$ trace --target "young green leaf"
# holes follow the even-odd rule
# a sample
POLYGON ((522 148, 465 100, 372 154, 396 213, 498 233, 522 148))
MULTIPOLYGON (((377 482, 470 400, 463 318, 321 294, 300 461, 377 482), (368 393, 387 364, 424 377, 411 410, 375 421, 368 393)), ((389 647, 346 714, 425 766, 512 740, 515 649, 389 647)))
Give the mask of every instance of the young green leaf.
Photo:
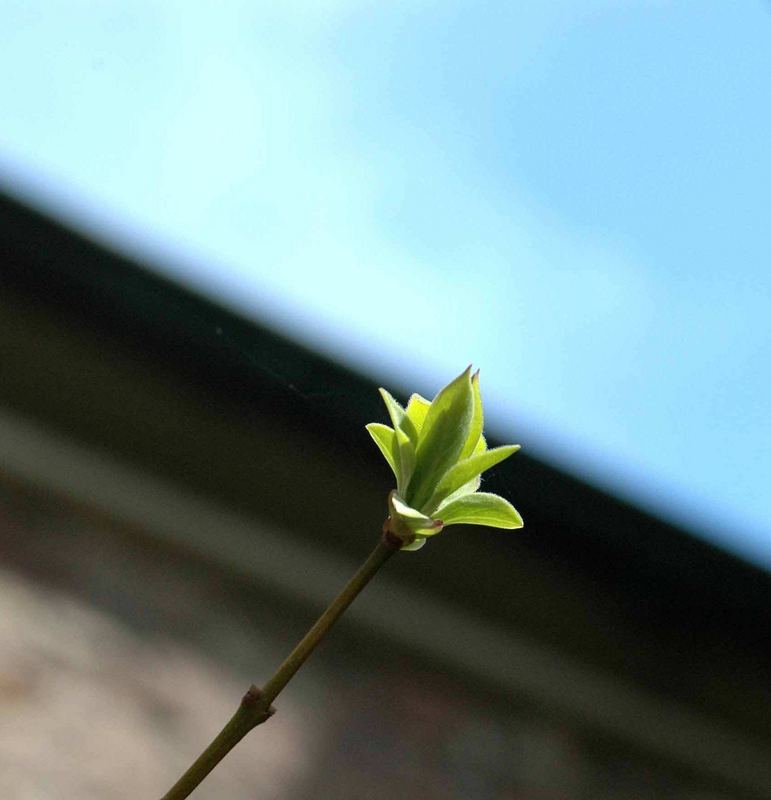
POLYGON ((399 478, 399 469, 397 463, 397 458, 394 452, 395 444, 394 429, 380 423, 369 423, 365 427, 387 461, 397 479, 399 478))
POLYGON ((481 478, 479 474, 472 479, 457 489, 441 501, 441 505, 446 505, 453 500, 468 494, 478 491, 481 484, 481 478))
POLYGON ((420 508, 429 500, 438 481, 457 460, 468 437, 473 411, 473 391, 471 385, 470 367, 438 393, 428 410, 420 434, 416 457, 416 465, 407 499, 413 507, 420 508))
POLYGON ((416 431, 420 434, 422 428, 431 403, 420 395, 415 392, 409 399, 406 409, 406 414, 414 424, 416 431))
POLYGON ((442 523, 427 516, 415 509, 407 505, 397 493, 392 491, 389 496, 389 505, 391 516, 397 518, 406 525, 413 534, 424 537, 434 535, 442 530, 442 523))
POLYGON ((523 527, 523 521, 519 514, 510 503, 498 495, 485 493, 472 493, 459 498, 438 509, 435 515, 443 521, 445 526, 456 524, 474 524, 492 527, 511 529, 523 527))
POLYGON ((420 536, 416 536, 413 542, 400 548, 401 551, 416 551, 422 548, 425 544, 427 540, 425 537, 420 536))
POLYGON ((414 470, 416 457, 416 451, 413 443, 402 428, 396 428, 394 438, 397 455, 396 461, 398 466, 397 487, 401 492, 405 492, 408 486, 414 470))
POLYGON ((520 445, 508 445, 484 451, 463 460, 451 467, 438 484, 426 509, 430 513, 446 498, 462 486, 502 461, 520 449, 520 445))
POLYGON ((379 388, 379 392, 385 404, 394 428, 398 428, 405 413, 404 409, 387 390, 381 387, 379 388))
POLYGON ((414 447, 417 448, 418 442, 418 432, 412 420, 406 414, 405 410, 386 389, 380 387, 379 391, 383 399, 395 430, 402 429, 412 442, 414 447))
POLYGON ((461 461, 474 453, 482 435, 483 425, 483 412, 480 387, 479 382, 479 370, 472 377, 473 406, 472 417, 468 435, 460 456, 461 461))

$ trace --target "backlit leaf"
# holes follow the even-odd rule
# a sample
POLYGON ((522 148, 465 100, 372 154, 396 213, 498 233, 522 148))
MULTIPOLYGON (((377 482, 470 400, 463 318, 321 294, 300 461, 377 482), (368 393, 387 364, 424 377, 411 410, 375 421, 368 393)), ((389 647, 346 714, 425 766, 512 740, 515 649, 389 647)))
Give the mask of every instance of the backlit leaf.
POLYGON ((417 451, 415 472, 406 498, 413 507, 420 508, 429 500, 438 481, 457 460, 468 437, 473 411, 473 391, 471 385, 470 367, 438 393, 429 408, 421 430, 417 451))
POLYGON ((403 430, 413 444, 416 449, 418 445, 418 435, 417 430, 411 418, 407 416, 405 410, 386 389, 380 387, 379 391, 384 401, 394 428, 403 430))
POLYGON ((427 541, 425 537, 420 536, 416 536, 415 540, 412 543, 405 545, 400 548, 401 551, 416 551, 420 549, 424 546, 427 541))
POLYGON ((483 412, 479 380, 479 370, 472 377, 473 407, 472 417, 468 435, 460 455, 460 459, 464 459, 474 453, 477 446, 482 435, 483 425, 483 412))
POLYGON ((429 513, 447 497, 465 484, 502 461, 520 449, 520 445, 508 445, 481 452, 459 462, 449 469, 439 483, 426 509, 429 513))
POLYGON ((509 502, 498 495, 479 492, 463 496, 439 508, 435 515, 442 520, 445 526, 456 524, 474 524, 500 528, 513 529, 523 527, 523 521, 519 514, 509 502))
POLYGON ((401 428, 396 428, 394 437, 397 454, 396 460, 398 469, 397 482, 397 487, 400 492, 405 492, 409 484, 415 467, 416 451, 414 444, 407 435, 401 428))
POLYGON ((465 495, 475 492, 480 488, 481 482, 481 478, 479 474, 476 477, 464 484, 445 498, 441 503, 445 505, 454 500, 465 495))
POLYGON ((415 392, 410 398, 406 408, 406 415, 410 418, 419 434, 422 428, 431 403, 420 395, 415 392))
POLYGON ((389 506, 391 511, 391 515, 397 517, 404 522, 413 534, 421 536, 430 536, 440 532, 442 528, 442 523, 434 520, 415 509, 407 505, 401 497, 395 492, 391 492, 389 496, 389 506))
POLYGON ((380 423, 371 423, 365 426, 367 430, 385 458, 398 481, 399 473, 396 458, 394 452, 395 444, 394 431, 389 427, 380 423))

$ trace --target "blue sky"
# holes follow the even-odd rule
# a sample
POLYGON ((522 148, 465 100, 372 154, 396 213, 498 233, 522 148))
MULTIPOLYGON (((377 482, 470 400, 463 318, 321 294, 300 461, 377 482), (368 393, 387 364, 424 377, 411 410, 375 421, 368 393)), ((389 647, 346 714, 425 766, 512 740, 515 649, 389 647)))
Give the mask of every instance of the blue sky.
POLYGON ((480 366, 491 423, 499 433, 764 565, 771 566, 771 421, 771 7, 763 3, 609 0, 530 2, 267 2, 6 2, 0 8, 0 181, 129 252, 153 258, 167 273, 376 376, 430 394, 471 361, 480 366))

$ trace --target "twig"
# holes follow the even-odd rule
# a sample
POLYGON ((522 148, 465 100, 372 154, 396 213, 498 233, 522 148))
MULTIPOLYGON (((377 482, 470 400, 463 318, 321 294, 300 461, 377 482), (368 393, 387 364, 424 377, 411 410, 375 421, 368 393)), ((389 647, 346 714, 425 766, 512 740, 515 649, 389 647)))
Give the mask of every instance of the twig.
POLYGON ((387 531, 368 558, 340 593, 311 628, 261 690, 255 686, 251 686, 242 699, 238 709, 220 732, 171 789, 163 796, 162 800, 182 800, 190 795, 194 790, 228 753, 247 733, 270 718, 274 712, 271 704, 337 620, 385 562, 398 550, 402 543, 387 531))

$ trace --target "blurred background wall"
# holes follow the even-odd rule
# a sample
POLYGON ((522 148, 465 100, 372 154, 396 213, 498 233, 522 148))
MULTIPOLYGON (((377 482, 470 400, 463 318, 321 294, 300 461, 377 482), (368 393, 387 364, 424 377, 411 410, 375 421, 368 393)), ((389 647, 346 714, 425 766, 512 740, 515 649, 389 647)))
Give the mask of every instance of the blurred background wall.
POLYGON ((470 361, 481 366, 490 435, 525 447, 487 480, 523 512, 527 527, 514 535, 471 530, 392 563, 280 703, 280 712, 200 796, 252 797, 255 781, 274 797, 768 797, 768 572, 769 382, 768 96, 771 22, 766 5, 555 1, 528 10, 516 4, 200 3, 0 3, 0 463, 1 653, 0 788, 11 797, 158 795, 226 717, 247 683, 265 678, 371 546, 390 481, 362 426, 383 416, 375 387, 431 395, 470 361))
MULTIPOLYGON (((2 636, 3 779, 8 797, 158 795, 218 728, 249 681, 265 679, 369 550, 384 516, 389 478, 362 425, 383 415, 374 383, 176 286, 5 198, 0 219, 2 270, 2 636)), ((410 797, 762 797, 768 790, 768 573, 524 454, 493 473, 489 484, 517 502, 528 523, 521 533, 458 529, 423 551, 393 561, 279 702, 280 714, 247 742, 200 796, 253 797, 256 781, 266 797, 410 797)))

